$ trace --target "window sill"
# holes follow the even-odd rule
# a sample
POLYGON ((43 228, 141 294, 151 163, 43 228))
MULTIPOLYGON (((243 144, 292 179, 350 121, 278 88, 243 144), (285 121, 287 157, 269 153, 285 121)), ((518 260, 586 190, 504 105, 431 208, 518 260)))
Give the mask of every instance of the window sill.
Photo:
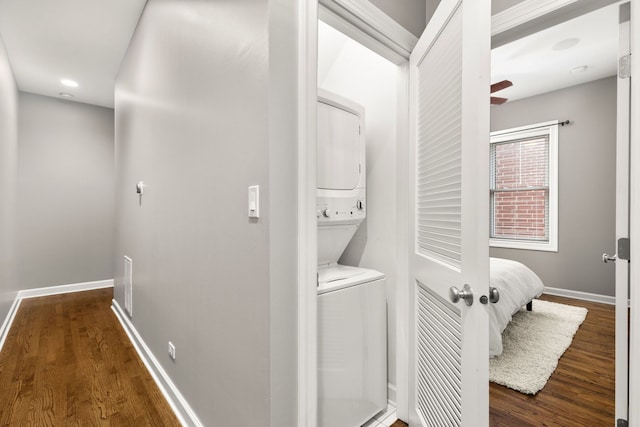
POLYGON ((541 251, 554 252, 558 252, 557 246, 557 242, 541 242, 529 241, 517 240, 495 239, 489 239, 489 247, 504 248, 513 249, 530 250, 541 251))

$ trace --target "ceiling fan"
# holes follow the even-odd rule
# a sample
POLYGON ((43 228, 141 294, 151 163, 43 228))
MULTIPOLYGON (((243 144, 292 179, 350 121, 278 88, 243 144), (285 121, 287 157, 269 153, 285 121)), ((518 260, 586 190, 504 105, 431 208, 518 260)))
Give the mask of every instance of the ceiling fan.
MULTIPOLYGON (((507 88, 512 86, 514 84, 508 80, 504 80, 490 85, 490 93, 494 94, 493 93, 507 88)), ((491 99, 491 105, 500 105, 506 102, 509 99, 505 98, 491 96, 490 101, 491 99)))

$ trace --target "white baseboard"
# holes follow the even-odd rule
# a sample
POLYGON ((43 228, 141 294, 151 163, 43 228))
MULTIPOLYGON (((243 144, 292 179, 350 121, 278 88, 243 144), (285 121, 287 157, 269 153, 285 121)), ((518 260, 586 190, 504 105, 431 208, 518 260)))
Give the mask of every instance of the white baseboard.
POLYGON ((105 280, 54 286, 30 289, 22 290, 18 292, 14 301, 0 329, 0 350, 1 350, 21 302, 23 299, 61 294, 113 287, 114 279, 105 280))
POLYGON ((20 304, 21 300, 18 295, 17 295, 9 310, 9 311, 0 329, 0 351, 1 351, 15 316, 20 304))
POLYGON ((363 425, 363 427, 389 427, 397 421, 396 408, 391 402, 389 402, 387 408, 377 414, 373 418, 363 425))
POLYGON ((397 391, 396 387, 393 383, 388 383, 387 386, 387 397, 389 404, 393 406, 394 408, 396 407, 397 391))
POLYGON ((115 299, 112 302, 112 309, 123 327, 130 340, 147 369, 171 407, 183 426, 194 426, 198 427, 203 426, 195 413, 155 357, 135 328, 128 316, 115 299))
POLYGON ((77 292, 91 290, 113 287, 114 283, 113 278, 108 280, 104 280, 72 284, 60 285, 22 290, 18 294, 18 298, 22 299, 38 297, 77 292))
POLYGON ((581 300, 594 302, 612 305, 615 305, 615 296, 609 296, 578 291, 564 289, 551 287, 545 287, 544 293, 552 295, 567 297, 576 299, 581 300))

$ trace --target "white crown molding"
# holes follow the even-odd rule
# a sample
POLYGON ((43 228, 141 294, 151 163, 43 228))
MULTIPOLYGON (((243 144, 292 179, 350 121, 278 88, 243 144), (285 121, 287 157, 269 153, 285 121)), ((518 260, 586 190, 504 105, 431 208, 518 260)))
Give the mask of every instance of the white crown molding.
POLYGON ((409 58, 410 54, 417 42, 418 38, 391 18, 385 13, 368 1, 362 0, 319 0, 320 7, 320 17, 324 20, 328 20, 330 24, 340 26, 339 30, 345 32, 351 37, 357 40, 363 37, 374 39, 386 48, 389 52, 378 52, 389 59, 393 59, 396 63, 409 58), (332 16, 340 18, 360 31, 361 35, 353 34, 353 29, 331 20, 332 16), (399 56, 399 58, 389 58, 390 54, 399 56))
POLYGON ((494 36, 523 24, 529 21, 545 15, 556 10, 579 1, 580 0, 526 0, 514 6, 492 16, 491 29, 491 35, 494 36))
POLYGON ((131 322, 128 316, 115 299, 113 299, 111 308, 116 315, 129 339, 150 374, 176 415, 182 425, 186 425, 198 427, 204 426, 200 421, 195 413, 153 354, 131 322))

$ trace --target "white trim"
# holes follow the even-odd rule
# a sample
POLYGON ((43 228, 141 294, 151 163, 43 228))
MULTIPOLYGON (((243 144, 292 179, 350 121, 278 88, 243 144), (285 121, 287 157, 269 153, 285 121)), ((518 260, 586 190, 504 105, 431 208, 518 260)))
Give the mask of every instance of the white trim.
POLYGON ((515 128, 496 131, 490 133, 490 145, 537 136, 548 136, 549 145, 548 160, 548 183, 549 195, 548 218, 549 222, 548 227, 549 241, 538 241, 510 238, 489 238, 489 246, 493 247, 558 252, 558 193, 559 185, 558 174, 559 170, 558 155, 559 150, 558 143, 558 132, 559 120, 554 120, 515 128))
MULTIPOLYGON (((617 77, 616 152, 616 185, 615 218, 615 233, 614 248, 618 238, 629 238, 629 214, 630 148, 629 144, 630 130, 630 111, 631 79, 617 77)), ((615 318, 615 419, 628 420, 629 404, 628 396, 629 384, 629 339, 629 271, 630 267, 628 262, 618 261, 615 264, 615 293, 616 297, 615 318)), ((619 22, 618 59, 630 53, 630 21, 619 22)))
POLYGON ((18 295, 18 298, 23 299, 62 294, 85 291, 105 288, 114 287, 114 279, 107 279, 109 280, 104 280, 71 284, 51 286, 31 289, 21 290, 18 295))
POLYGON ((505 10, 492 16, 491 23, 491 35, 493 36, 519 26, 527 22, 552 12, 558 9, 577 2, 579 0, 527 0, 505 10))
POLYGON ((317 226, 315 213, 316 207, 316 143, 317 99, 317 54, 318 0, 298 2, 298 116, 297 170, 298 250, 297 269, 298 279, 298 327, 297 370, 298 378, 297 427, 317 427, 317 383, 317 293, 315 284, 317 280, 317 226))
POLYGON ((123 310, 115 299, 113 299, 111 309, 115 314, 139 356, 157 385, 176 415, 182 425, 199 427, 203 425, 186 400, 157 360, 123 310))
MULTIPOLYGON (((640 358, 640 264, 637 259, 630 264, 631 316, 629 337, 630 341, 630 347, 629 360, 634 362, 629 363, 629 426, 640 426, 640 403, 640 367, 637 362, 640 358)), ((640 79, 636 77, 631 79, 631 134, 630 143, 631 147, 630 164, 630 216, 631 220, 630 227, 631 255, 638 257, 640 253, 640 232, 639 221, 633 219, 640 218, 640 79)), ((640 4, 636 1, 631 1, 631 67, 632 73, 640 73, 640 4)))
POLYGON ((396 177, 396 272, 396 343, 389 343, 396 346, 396 390, 395 399, 398 418, 405 420, 409 420, 409 317, 409 294, 410 290, 409 271, 409 184, 409 75, 409 63, 406 61, 398 67, 398 101, 397 124, 396 177))
POLYGON ((20 305, 22 299, 17 295, 13 302, 5 319, 0 329, 0 351, 1 351, 14 319, 20 305))
POLYGON ((340 25, 339 30, 370 48, 398 65, 403 59, 408 60, 410 54, 417 42, 418 38, 391 18, 385 13, 368 1, 362 0, 319 0, 320 7, 320 17, 326 22, 333 26, 340 25), (334 19, 335 15, 351 25, 342 25, 334 19), (376 40, 375 44, 363 42, 363 38, 376 40))
POLYGON ((565 289, 545 286, 544 291, 545 294, 566 297, 581 300, 611 305, 615 305, 615 296, 610 296, 578 291, 565 289))

